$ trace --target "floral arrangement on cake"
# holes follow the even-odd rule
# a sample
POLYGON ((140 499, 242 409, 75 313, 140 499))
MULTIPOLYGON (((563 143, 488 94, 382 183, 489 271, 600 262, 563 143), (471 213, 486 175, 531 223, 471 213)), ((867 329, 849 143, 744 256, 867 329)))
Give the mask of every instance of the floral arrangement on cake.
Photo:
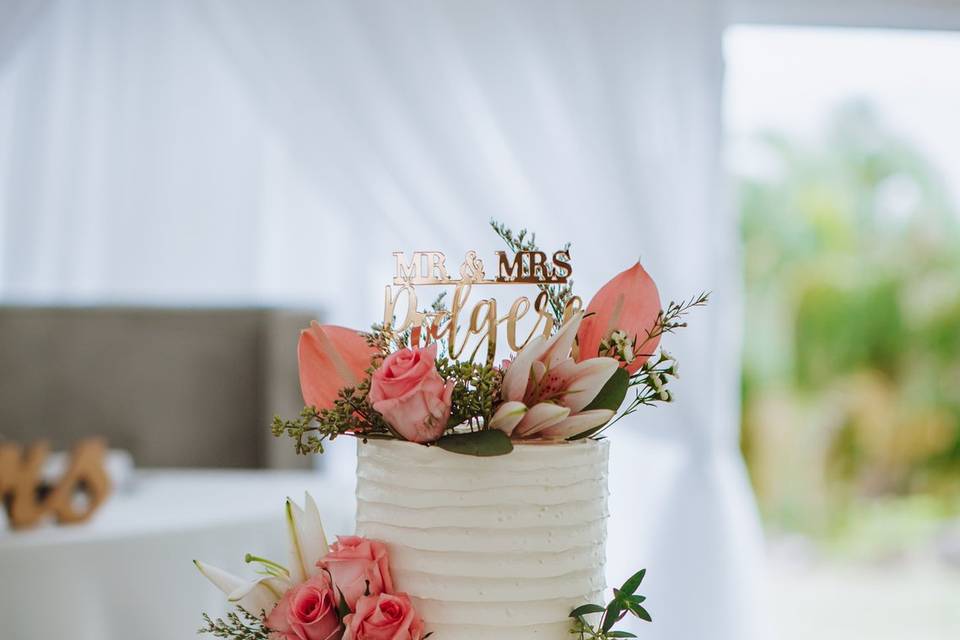
POLYGON ((327 543, 318 509, 312 497, 307 493, 303 509, 288 498, 286 505, 286 519, 290 543, 290 557, 287 567, 271 560, 247 554, 245 561, 259 566, 259 578, 246 580, 199 561, 193 561, 200 572, 227 595, 228 601, 238 608, 226 618, 214 620, 204 613, 205 626, 198 631, 217 637, 244 640, 422 640, 432 634, 424 634, 423 621, 414 609, 409 596, 394 590, 386 546, 381 542, 356 536, 341 536, 331 547, 327 543))
MULTIPOLYGON (((362 439, 396 439, 440 447, 456 453, 485 456, 510 453, 513 441, 559 442, 600 437, 605 430, 640 407, 671 401, 670 381, 678 377, 677 361, 659 345, 662 336, 686 325, 682 318, 693 308, 707 304, 708 293, 662 308, 656 283, 638 262, 606 283, 583 310, 569 280, 555 274, 569 274, 570 244, 555 254, 554 266, 518 262, 518 257, 542 253, 527 230, 516 233, 492 220, 492 228, 507 243, 522 282, 535 282, 540 289, 538 325, 517 351, 497 365, 491 346, 485 362, 455 359, 451 354, 456 338, 455 311, 448 308, 443 294, 402 331, 396 330, 390 317, 367 332, 314 323, 302 333, 298 348, 301 385, 306 407, 295 420, 273 419, 272 434, 294 438, 297 453, 323 453, 325 442, 346 435, 362 439), (538 266, 542 278, 534 278, 538 266)), ((497 319, 494 305, 491 332, 509 317, 497 319)), ((479 306, 472 312, 472 330, 479 306)), ((511 310, 516 321, 517 303, 511 310)))
MULTIPOLYGON (((244 562, 259 566, 257 579, 245 579, 200 561, 193 561, 198 570, 225 594, 237 610, 215 620, 205 613, 199 633, 232 640, 424 640, 430 636, 407 594, 395 590, 391 575, 388 549, 382 542, 357 536, 340 536, 333 545, 328 545, 318 508, 308 492, 302 508, 288 498, 286 502, 286 521, 290 546, 288 565, 247 553, 244 562)), ((646 574, 644 569, 625 581, 606 606, 587 604, 573 610, 571 632, 581 640, 600 640, 636 637, 628 632, 613 629, 628 613, 650 622, 650 616, 643 607, 644 596, 635 593, 646 574)))
MULTIPOLYGON (((497 275, 490 277, 474 251, 467 252, 458 279, 449 275, 441 252, 416 252, 409 264, 399 252, 394 287, 386 288, 384 320, 366 332, 315 323, 301 333, 298 346, 299 372, 305 407, 296 420, 273 419, 273 435, 292 437, 298 454, 322 453, 326 443, 344 435, 364 442, 380 439, 404 441, 466 455, 495 456, 510 454, 516 443, 553 445, 603 437, 605 430, 640 408, 674 400, 668 384, 678 377, 677 361, 659 345, 662 336, 685 326, 684 315, 709 301, 706 293, 662 308, 657 286, 639 262, 608 281, 584 307, 573 291, 569 243, 549 257, 526 230, 517 233, 491 220, 491 225, 508 247, 498 253, 497 275), (540 290, 535 300, 519 297, 501 318, 494 297, 477 302, 464 325, 459 323, 473 285, 532 284, 540 290), (441 293, 427 309, 418 308, 414 285, 454 285, 452 298, 441 293), (504 323, 511 355, 497 363, 497 334, 504 323), (518 339, 518 321, 531 311, 534 324, 524 340, 518 339), (401 296, 407 297, 407 311, 399 325, 396 310, 401 296), (467 358, 462 357, 472 336, 478 340, 467 358)), ((247 581, 197 561, 199 570, 225 593, 237 609, 224 619, 206 619, 201 632, 235 640, 424 640, 429 634, 409 595, 395 591, 386 544, 353 535, 328 546, 315 502, 308 495, 303 509, 288 499, 286 511, 292 553, 288 567, 250 554, 245 561, 258 565, 260 577, 247 581)), ((628 579, 605 605, 585 604, 570 611, 572 636, 584 640, 635 637, 614 627, 628 615, 651 621, 637 590, 646 574, 642 570, 628 579)))

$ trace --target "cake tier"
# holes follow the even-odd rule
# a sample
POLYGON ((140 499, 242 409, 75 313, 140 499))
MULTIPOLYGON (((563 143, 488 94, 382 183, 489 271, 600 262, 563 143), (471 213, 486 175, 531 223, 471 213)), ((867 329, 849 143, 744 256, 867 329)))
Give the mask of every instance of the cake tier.
POLYGON ((506 456, 482 458, 452 454, 441 449, 397 441, 372 441, 358 448, 357 533, 388 543, 395 588, 409 594, 430 631, 435 631, 437 640, 501 640, 538 638, 556 640, 569 639, 570 611, 583 603, 599 602, 604 588, 608 444, 589 440, 566 444, 519 444, 506 456))

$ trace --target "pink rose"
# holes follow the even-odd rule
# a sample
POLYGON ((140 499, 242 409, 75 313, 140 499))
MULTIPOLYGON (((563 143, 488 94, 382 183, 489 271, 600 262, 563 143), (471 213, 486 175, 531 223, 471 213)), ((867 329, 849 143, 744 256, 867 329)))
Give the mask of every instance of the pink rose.
POLYGON ((436 369, 436 342, 420 349, 403 349, 390 355, 373 374, 369 396, 371 404, 399 434, 409 441, 423 443, 435 441, 442 435, 450 415, 454 383, 443 381, 436 369))
POLYGON ((419 640, 423 639, 424 623, 414 609, 407 594, 400 593, 395 595, 383 594, 361 598, 355 613, 345 616, 346 631, 343 640, 419 640))
POLYGON ((266 625, 272 632, 270 636, 271 640, 341 640, 341 626, 337 611, 337 599, 327 574, 320 573, 305 582, 290 588, 266 619, 266 625))
POLYGON ((330 573, 335 588, 342 592, 350 610, 355 612, 357 601, 369 591, 369 595, 377 595, 384 592, 391 593, 394 589, 389 569, 387 547, 381 542, 356 536, 340 536, 327 555, 319 562, 319 566, 330 573))

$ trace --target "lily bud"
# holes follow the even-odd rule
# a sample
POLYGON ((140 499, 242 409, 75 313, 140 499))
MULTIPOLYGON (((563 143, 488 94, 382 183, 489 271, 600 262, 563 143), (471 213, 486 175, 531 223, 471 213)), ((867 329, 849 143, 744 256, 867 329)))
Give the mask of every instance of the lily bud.
POLYGON ((633 345, 634 357, 629 364, 621 362, 630 374, 635 373, 656 350, 659 343, 659 335, 648 339, 648 333, 653 331, 661 308, 658 290, 654 281, 639 263, 619 274, 602 287, 590 302, 578 332, 579 349, 577 359, 581 361, 608 354, 601 353, 601 343, 605 343, 608 349, 614 332, 623 332, 633 345))
POLYGON ((298 348, 298 354, 301 388, 305 404, 321 410, 332 408, 340 390, 346 387, 356 387, 365 377, 376 349, 368 345, 362 334, 352 329, 331 325, 323 325, 313 322, 309 328, 301 332, 298 348))

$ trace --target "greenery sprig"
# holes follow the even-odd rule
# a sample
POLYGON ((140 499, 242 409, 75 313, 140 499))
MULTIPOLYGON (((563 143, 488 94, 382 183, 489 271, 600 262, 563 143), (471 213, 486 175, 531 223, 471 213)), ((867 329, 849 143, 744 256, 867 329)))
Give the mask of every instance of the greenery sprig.
POLYGON ((495 406, 499 403, 500 389, 503 373, 501 369, 484 363, 464 362, 452 360, 446 357, 439 357, 437 361, 437 370, 442 378, 454 381, 455 385, 452 397, 451 413, 447 428, 452 428, 462 424, 468 424, 473 431, 481 430, 487 425, 492 417, 495 406))
MULTIPOLYGON (((367 341, 376 351, 364 379, 357 386, 341 389, 331 409, 318 410, 314 407, 305 407, 297 419, 287 420, 274 416, 271 431, 275 437, 288 436, 294 440, 296 453, 303 455, 324 452, 324 443, 345 435, 359 438, 365 441, 372 439, 402 439, 373 407, 368 398, 372 376, 389 354, 409 345, 410 333, 396 334, 388 327, 375 324, 366 336, 367 341)), ((450 418, 447 425, 448 434, 459 425, 468 424, 473 432, 483 430, 490 420, 498 402, 502 371, 490 364, 458 361, 442 356, 437 359, 437 370, 441 377, 454 382, 450 418)))
POLYGON ((204 626, 198 629, 198 634, 209 634, 217 638, 223 638, 233 640, 268 640, 270 631, 265 625, 263 619, 250 613, 241 607, 237 607, 236 611, 228 613, 226 620, 220 618, 213 620, 208 614, 203 613, 204 626))
POLYGON ((324 441, 332 441, 343 434, 364 439, 400 438, 370 403, 368 399, 372 375, 390 353, 409 344, 409 333, 396 334, 391 328, 383 325, 374 325, 365 336, 367 343, 376 350, 363 380, 355 387, 348 387, 340 390, 332 408, 319 410, 311 406, 305 407, 298 418, 289 421, 274 415, 271 431, 276 438, 286 435, 294 440, 297 454, 324 453, 324 441))
MULTIPOLYGON (((635 390, 634 396, 626 407, 621 409, 620 413, 594 435, 598 434, 628 415, 632 414, 642 406, 653 406, 659 403, 668 403, 673 401, 674 397, 668 386, 671 381, 679 378, 678 364, 675 358, 661 348, 656 358, 648 359, 637 372, 630 376, 629 387, 635 390)), ((692 309, 708 305, 710 293, 702 292, 688 300, 679 302, 671 301, 665 310, 660 311, 653 328, 648 331, 645 342, 688 326, 683 319, 692 309)))
POLYGON ((635 389, 635 394, 625 408, 621 408, 619 414, 600 428, 585 434, 591 437, 596 437, 622 419, 635 412, 642 406, 653 406, 659 403, 667 403, 673 401, 673 394, 667 388, 670 381, 679 377, 676 360, 665 351, 661 350, 655 360, 651 359, 644 363, 640 369, 628 379, 625 392, 631 388, 635 389))
POLYGON ((635 634, 620 630, 614 630, 614 626, 625 618, 628 613, 644 621, 652 622, 651 616, 642 605, 646 598, 635 593, 645 576, 646 570, 644 569, 631 576, 620 588, 613 591, 613 598, 605 607, 594 604, 583 605, 573 610, 569 616, 574 619, 570 634, 579 636, 579 640, 603 640, 615 638, 636 638, 635 634), (588 616, 595 616, 602 613, 595 627, 588 619, 588 616))
POLYGON ((324 453, 324 442, 333 440, 342 435, 357 437, 365 440, 383 438, 400 438, 374 409, 367 398, 369 387, 369 379, 357 386, 341 389, 332 409, 318 410, 312 406, 304 407, 298 419, 286 420, 274 415, 271 431, 276 438, 285 435, 295 440, 295 449, 298 454, 324 453))
POLYGON ((688 300, 679 302, 670 301, 666 309, 659 312, 658 317, 652 329, 647 332, 647 341, 667 333, 673 333, 676 329, 686 327, 687 323, 682 320, 692 309, 708 305, 710 292, 702 292, 688 300))
MULTIPOLYGON (((642 406, 652 406, 673 401, 674 397, 667 385, 679 377, 677 360, 662 348, 654 358, 647 359, 638 371, 629 376, 623 368, 617 371, 588 409, 607 409, 618 412, 613 419, 600 427, 589 430, 568 439, 573 440, 598 436, 623 418, 635 412, 642 406), (628 404, 622 405, 630 389, 634 389, 634 395, 628 404)), ((680 303, 671 301, 666 310, 661 310, 652 329, 647 331, 644 343, 652 339, 686 326, 683 317, 693 308, 706 305, 709 300, 709 293, 702 293, 680 303)), ((635 340, 632 349, 636 351, 639 340, 635 340)))

